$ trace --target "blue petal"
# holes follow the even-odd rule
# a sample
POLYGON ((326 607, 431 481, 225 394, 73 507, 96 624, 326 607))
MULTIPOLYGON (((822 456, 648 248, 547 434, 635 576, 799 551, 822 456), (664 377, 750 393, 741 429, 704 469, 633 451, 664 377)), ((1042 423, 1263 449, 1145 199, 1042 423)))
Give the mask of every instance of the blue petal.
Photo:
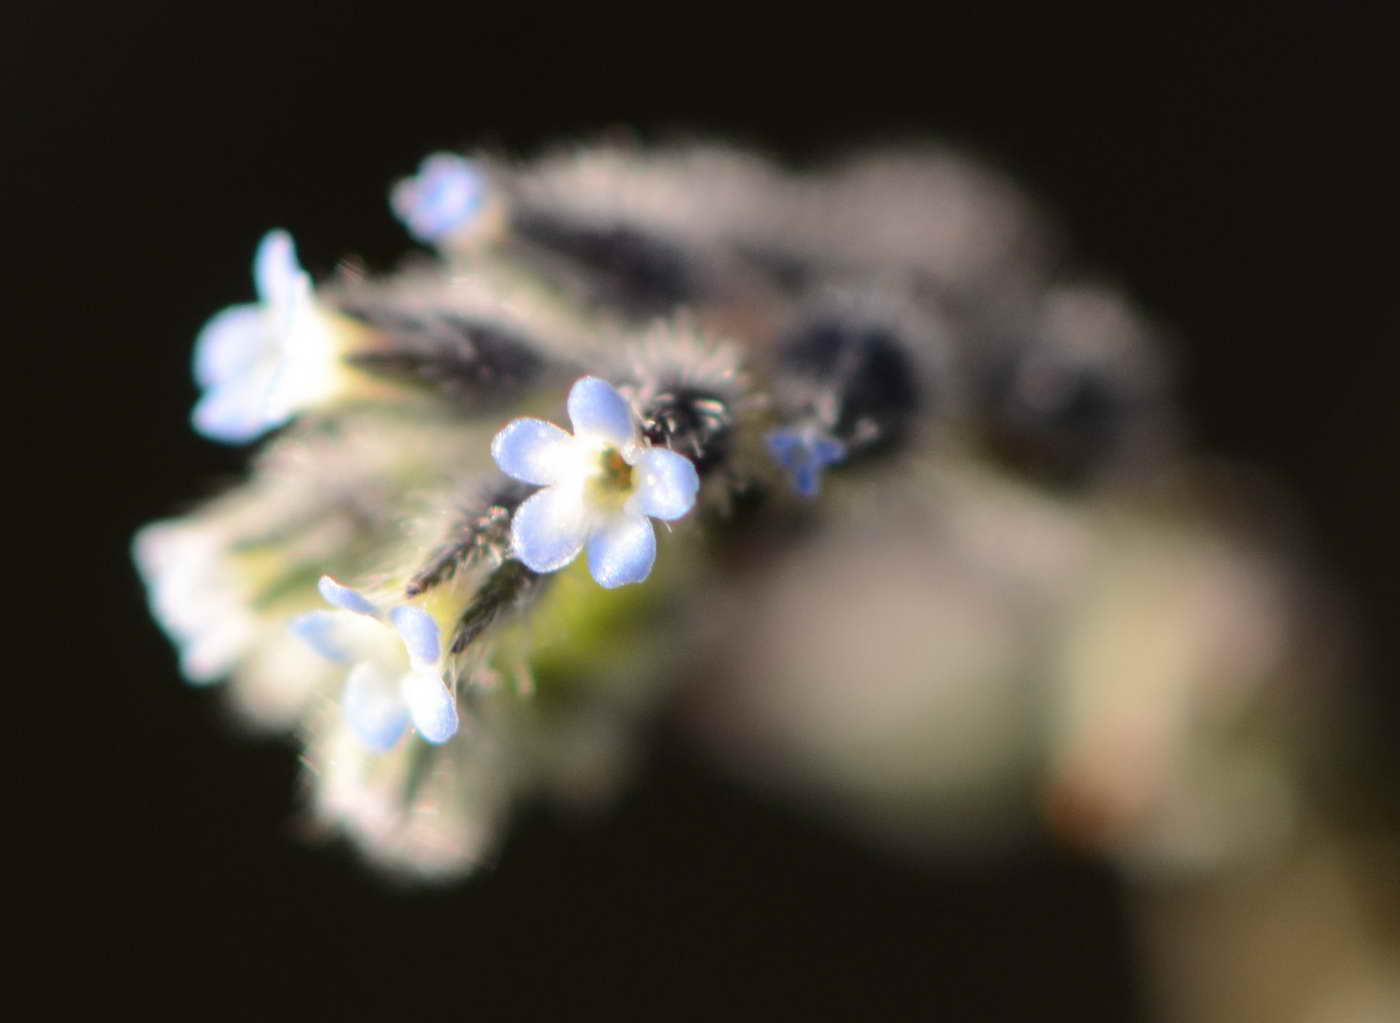
POLYGON ((390 622, 401 637, 412 660, 426 664, 437 662, 440 652, 440 633, 436 621, 426 612, 420 608, 412 606, 401 606, 393 609, 389 615, 390 622))
POLYGON ((281 305, 293 299, 309 282, 297 260, 294 243, 289 233, 284 230, 277 229, 268 232, 261 240, 256 250, 253 267, 255 284, 260 301, 269 306, 281 305))
POLYGON ((556 482, 566 461, 572 453, 572 438, 563 430, 551 423, 531 418, 515 419, 495 435, 492 442, 491 453, 498 466, 508 475, 527 483, 546 485, 556 482))
POLYGON ((555 485, 534 494, 518 508, 512 520, 512 538, 515 555, 533 571, 542 573, 553 572, 572 562, 582 548, 588 533, 588 523, 580 492, 555 485))
POLYGON ((799 435, 792 431, 781 430, 769 433, 765 439, 771 454, 778 463, 785 468, 791 470, 794 466, 803 449, 803 444, 799 435))
POLYGON ((640 478, 637 491, 633 499, 633 507, 644 514, 666 520, 678 519, 693 507, 699 486, 699 479, 694 464, 684 456, 663 448, 651 448, 643 453, 635 466, 640 478))
POLYGON ((318 582, 318 589, 321 595, 328 603, 345 610, 377 618, 381 615, 378 609, 372 602, 356 591, 338 583, 328 576, 322 576, 318 582))
POLYGON ((455 701, 439 675, 434 671, 425 668, 412 671, 403 677, 401 684, 402 698, 408 707, 414 724, 423 738, 432 743, 443 743, 458 731, 458 719, 455 701))
POLYGON ((474 162, 454 154, 439 153, 428 157, 423 161, 416 177, 399 182, 391 191, 390 200, 391 208, 415 238, 426 243, 435 244, 469 223, 485 203, 486 179, 474 162))
POLYGON ((821 475, 826 468, 842 460, 846 453, 845 445, 833 438, 812 429, 798 430, 784 429, 769 433, 764 439, 775 460, 792 476, 795 490, 804 497, 814 497, 819 493, 821 475))
POLYGON ((207 321, 196 338, 193 364, 195 380, 203 388, 212 388, 240 377, 267 355, 269 339, 261 306, 245 304, 229 307, 216 314, 207 321))
POLYGON ((596 581, 605 588, 611 589, 630 583, 639 583, 648 576, 655 560, 656 548, 654 529, 649 520, 641 515, 621 515, 610 523, 607 528, 593 536, 588 543, 588 556, 590 571, 596 581))
POLYGON ((354 657, 346 645, 335 612, 315 611, 298 616, 289 623, 290 630, 322 656, 335 663, 349 663, 354 657))
POLYGON ((819 434, 812 441, 811 448, 813 460, 823 467, 832 465, 844 459, 846 452, 845 445, 834 439, 819 434))
POLYGON ((607 382, 595 377, 585 377, 575 382, 568 397, 567 408, 575 434, 601 438, 620 448, 635 438, 635 426, 630 406, 620 393, 607 382))
POLYGON ((342 706, 349 724, 361 741, 372 750, 383 752, 393 747, 407 727, 409 715, 392 680, 367 663, 356 664, 349 674, 344 692, 342 706))

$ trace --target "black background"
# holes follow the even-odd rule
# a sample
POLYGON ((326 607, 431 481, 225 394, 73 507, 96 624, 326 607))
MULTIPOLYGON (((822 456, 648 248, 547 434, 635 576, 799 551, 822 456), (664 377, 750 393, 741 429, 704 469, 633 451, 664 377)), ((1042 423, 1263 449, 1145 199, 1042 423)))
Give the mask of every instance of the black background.
POLYGON ((976 25, 933 8, 918 24, 864 10, 794 13, 787 24, 705 8, 660 7, 632 19, 380 8, 273 9, 130 3, 106 13, 12 13, 2 72, 14 117, 5 145, 11 367, 20 418, 14 453, 25 541, 19 572, 38 592, 25 604, 62 631, 44 644, 37 711, 11 726, 40 740, 44 755, 18 788, 39 793, 44 814, 19 832, 51 871, 33 945, 75 981, 51 994, 211 1016, 757 1018, 1136 1019, 1150 1016, 1122 890, 1109 867, 1046 841, 1012 861, 937 870, 897 863, 716 777, 668 723, 621 803, 590 824, 527 811, 490 872, 452 890, 404 893, 370 876, 341 847, 313 848, 296 836, 294 752, 284 744, 240 739, 211 695, 180 686, 169 647, 150 622, 126 552, 132 531, 234 475, 243 459, 188 432, 190 340, 209 313, 246 296, 249 253, 268 226, 289 227, 314 274, 353 253, 384 269, 409 247, 384 205, 385 186, 434 148, 494 142, 517 151, 616 125, 719 133, 799 162, 860 139, 934 135, 969 145, 1011 172, 1056 212, 1086 263, 1107 273, 1183 336, 1183 397, 1199 446, 1263 466, 1296 495, 1319 562, 1352 592, 1366 652, 1355 716, 1369 728, 1348 767, 1379 797, 1395 799, 1396 650, 1388 641, 1400 600, 1396 491, 1397 163, 1388 151, 1400 89, 1379 23, 1270 5, 1226 15, 1140 9, 1114 20, 992 12, 976 25))

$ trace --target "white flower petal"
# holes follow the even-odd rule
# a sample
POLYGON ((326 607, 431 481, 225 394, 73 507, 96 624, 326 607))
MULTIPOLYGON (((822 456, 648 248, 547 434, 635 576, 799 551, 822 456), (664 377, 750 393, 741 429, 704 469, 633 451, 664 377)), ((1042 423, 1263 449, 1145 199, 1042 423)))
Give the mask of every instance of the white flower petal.
POLYGON ((590 522, 580 491, 576 487, 551 486, 533 495, 519 507, 512 519, 512 538, 515 555, 532 571, 544 573, 559 570, 571 562, 578 554, 588 536, 590 522))
POLYGON ((210 622, 196 632, 191 632, 180 644, 180 663, 182 673, 189 682, 196 685, 205 685, 218 681, 230 674, 247 653, 255 638, 253 624, 245 617, 229 617, 210 622))
POLYGON ((407 705, 414 724, 423 738, 432 743, 443 743, 458 730, 458 719, 455 701, 439 674, 431 668, 421 667, 407 673, 401 680, 402 699, 407 705))
POLYGON ((623 514, 612 520, 605 529, 595 534, 588 542, 588 556, 590 571, 596 581, 605 588, 615 588, 625 584, 641 582, 648 576, 655 559, 656 545, 654 529, 650 521, 643 515, 623 514))
POLYGON ((553 424, 535 418, 521 418, 513 421, 496 434, 492 442, 491 453, 502 472, 524 482, 539 485, 547 485, 557 482, 566 472, 570 460, 577 457, 574 440, 569 434, 553 424))
POLYGON ((425 611, 420 608, 411 606, 401 606, 392 610, 389 615, 390 622, 401 637, 410 656, 415 661, 427 665, 435 663, 440 655, 440 632, 436 621, 425 611))
POLYGON ((318 591, 327 602, 342 609, 376 618, 381 617, 377 607, 360 593, 335 581, 331 577, 323 575, 318 582, 318 591))
POLYGON ((615 447, 622 448, 635 439, 636 429, 630 406, 620 393, 607 382, 595 377, 585 377, 575 382, 568 397, 567 407, 575 435, 605 440, 615 447))
POLYGON ((209 319, 196 338, 193 365, 195 379, 201 388, 213 388, 234 380, 246 373, 268 354, 270 342, 261 305, 244 304, 226 308, 209 319))
POLYGON ((294 243, 288 231, 278 229, 270 231, 262 238, 256 250, 253 267, 255 284, 260 301, 269 306, 277 306, 295 301, 309 286, 309 280, 297 261, 294 243))
POLYGON ((338 356, 335 337, 322 312, 307 295, 292 306, 280 309, 271 329, 277 332, 271 354, 265 406, 267 417, 281 424, 303 410, 327 400, 334 395, 338 356))
POLYGON ((201 622, 217 615, 219 609, 230 603, 238 604, 236 598, 229 599, 237 586, 228 576, 222 537, 211 527, 193 520, 163 520, 147 525, 137 533, 133 542, 133 556, 147 589, 152 612, 165 628, 182 628, 184 623, 201 622))
POLYGON ((394 679, 386 676, 372 664, 360 663, 350 670, 343 697, 343 710, 352 729, 364 744, 371 749, 381 752, 388 750, 397 742, 407 726, 409 717, 394 679))
POLYGON ((631 507, 640 513, 666 520, 681 518, 693 507, 699 486, 699 479, 694 464, 683 456, 665 448, 648 448, 638 457, 634 470, 638 476, 637 490, 631 500, 631 507))
POLYGON ((286 421, 269 416, 266 404, 270 375, 255 365, 252 371, 223 385, 206 390, 191 412, 191 422, 196 431, 209 439, 230 444, 248 443, 286 421))

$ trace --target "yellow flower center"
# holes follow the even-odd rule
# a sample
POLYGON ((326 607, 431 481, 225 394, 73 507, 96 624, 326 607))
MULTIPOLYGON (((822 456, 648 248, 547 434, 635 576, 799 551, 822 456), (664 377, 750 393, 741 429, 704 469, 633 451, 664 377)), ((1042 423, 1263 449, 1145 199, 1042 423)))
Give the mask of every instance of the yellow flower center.
POLYGON ((603 471, 601 481, 602 486, 611 490, 630 492, 633 487, 633 467, 625 461, 620 451, 614 448, 608 448, 603 453, 601 459, 603 471))
POLYGON ((634 491, 634 476, 633 467, 627 463, 618 449, 610 447, 602 451, 599 459, 600 471, 594 475, 590 481, 595 499, 601 504, 611 507, 620 506, 634 491))

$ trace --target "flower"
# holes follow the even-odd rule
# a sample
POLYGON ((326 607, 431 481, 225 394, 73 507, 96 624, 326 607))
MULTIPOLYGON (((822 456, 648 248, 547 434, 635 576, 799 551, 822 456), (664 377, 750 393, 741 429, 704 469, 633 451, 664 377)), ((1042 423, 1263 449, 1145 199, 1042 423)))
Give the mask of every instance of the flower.
POLYGON ((351 665, 344 690, 343 709, 352 730, 369 749, 382 752, 394 747, 410 722, 428 742, 443 743, 459 730, 455 700, 441 677, 441 634, 435 619, 421 608, 403 604, 385 613, 362 594, 323 575, 318 585, 321 594, 337 611, 314 611, 292 620, 291 629, 328 660, 351 665))
POLYGON ((215 682, 229 674, 248 651, 256 637, 257 623, 244 598, 244 589, 225 553, 223 538, 215 527, 193 520, 168 520, 148 524, 136 534, 131 552, 147 589, 150 610, 155 618, 180 651, 180 669, 188 681, 200 685, 215 682))
POLYGON ((245 443, 290 420, 298 411, 328 394, 335 381, 335 342, 330 325, 314 301, 310 279, 297 262, 293 241, 287 232, 275 229, 264 236, 256 250, 253 268, 259 303, 233 306, 213 316, 202 329, 195 343, 194 376, 204 393, 191 414, 195 430, 212 439, 232 444, 245 443))
POLYGON ((341 831, 370 862, 427 881, 444 881, 470 872, 486 859, 501 836, 516 774, 497 757, 492 743, 457 743, 441 746, 402 743, 388 752, 369 751, 351 728, 331 727, 311 730, 304 761, 309 769, 312 814, 322 825, 341 831))
POLYGON ((814 497, 819 493, 821 474, 830 466, 845 459, 846 449, 843 444, 815 428, 808 427, 801 429, 786 428, 769 432, 765 438, 770 454, 792 477, 795 490, 804 497, 814 497))
POLYGON ((413 237, 426 244, 437 245, 474 221, 485 205, 487 181, 484 174, 475 162, 451 153, 434 153, 423 160, 416 176, 398 182, 390 192, 391 208, 413 237))
POLYGON ((586 545, 592 577, 606 589, 643 581, 650 572, 656 553, 654 529, 647 516, 670 521, 684 516, 693 506, 700 482, 692 461, 668 449, 649 446, 640 436, 636 418, 626 400, 609 383, 594 377, 585 377, 575 382, 566 401, 574 436, 548 422, 531 418, 515 419, 498 433, 492 443, 492 456, 505 473, 523 482, 545 486, 521 505, 512 519, 513 554, 534 572, 554 572, 571 563, 586 545))

